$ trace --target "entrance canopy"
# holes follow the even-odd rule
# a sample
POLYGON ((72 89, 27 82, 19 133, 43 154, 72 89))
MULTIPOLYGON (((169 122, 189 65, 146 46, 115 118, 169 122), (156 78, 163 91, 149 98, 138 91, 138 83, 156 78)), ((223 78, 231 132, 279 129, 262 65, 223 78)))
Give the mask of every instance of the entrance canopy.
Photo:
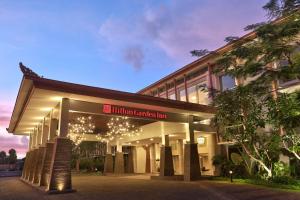
POLYGON ((139 123, 145 124, 156 121, 177 122, 186 123, 189 115, 193 115, 200 121, 213 117, 215 109, 210 106, 196 104, 173 100, 166 99, 139 94, 113 90, 77 84, 48 79, 39 76, 28 68, 24 66, 20 62, 20 68, 24 75, 20 87, 8 129, 8 132, 18 135, 29 135, 35 127, 39 125, 50 113, 55 117, 59 118, 59 105, 62 99, 66 98, 70 99, 70 113, 81 113, 101 115, 124 116, 139 119, 139 123))

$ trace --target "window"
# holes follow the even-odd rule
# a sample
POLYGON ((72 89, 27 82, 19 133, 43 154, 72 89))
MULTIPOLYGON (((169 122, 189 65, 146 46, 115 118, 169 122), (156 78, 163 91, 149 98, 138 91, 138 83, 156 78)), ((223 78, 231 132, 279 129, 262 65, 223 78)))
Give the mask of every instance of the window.
POLYGON ((198 86, 197 84, 198 102, 199 104, 208 105, 209 103, 209 95, 207 89, 206 84, 199 84, 198 86))
POLYGON ((204 90, 206 87, 206 85, 202 83, 195 85, 188 88, 188 92, 189 102, 194 103, 204 104, 207 105, 209 103, 208 92, 204 90))
POLYGON ((179 100, 182 101, 186 101, 186 96, 185 89, 181 89, 180 91, 179 89, 179 100))
POLYGON ((189 102, 194 103, 198 103, 197 86, 196 88, 196 86, 192 86, 187 89, 188 91, 188 96, 189 102))
POLYGON ((220 76, 220 81, 221 91, 223 91, 234 88, 235 86, 235 79, 232 77, 228 75, 222 75, 224 76, 220 76))
POLYGON ((175 93, 172 93, 171 95, 170 93, 168 98, 174 100, 176 100, 176 97, 175 93))
POLYGON ((166 96, 167 98, 166 93, 161 93, 159 96, 159 97, 164 98, 166 98, 166 96))

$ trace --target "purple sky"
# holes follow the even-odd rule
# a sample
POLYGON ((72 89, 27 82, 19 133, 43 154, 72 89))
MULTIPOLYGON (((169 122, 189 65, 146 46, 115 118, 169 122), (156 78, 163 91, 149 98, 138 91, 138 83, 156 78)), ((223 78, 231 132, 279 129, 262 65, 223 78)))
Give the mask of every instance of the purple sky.
POLYGON ((194 60, 189 54, 189 50, 206 48, 212 50, 223 45, 225 36, 240 36, 244 34, 243 29, 246 25, 265 20, 265 13, 261 8, 267 0, 175 0, 152 0, 144 1, 134 0, 102 1, 68 1, 55 0, 48 4, 42 1, 17 1, 5 0, 0 2, 0 64, 0 150, 16 149, 19 157, 23 157, 27 149, 28 137, 20 137, 7 134, 5 129, 8 124, 21 80, 18 64, 21 61, 39 74, 48 78, 126 91, 135 92, 194 60))

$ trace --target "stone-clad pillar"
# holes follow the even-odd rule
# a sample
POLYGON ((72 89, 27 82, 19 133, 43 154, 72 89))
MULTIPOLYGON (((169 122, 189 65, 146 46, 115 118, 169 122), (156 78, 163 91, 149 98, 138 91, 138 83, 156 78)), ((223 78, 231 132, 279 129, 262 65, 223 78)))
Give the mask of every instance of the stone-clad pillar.
POLYGON ((64 97, 61 101, 60 107, 59 130, 59 136, 55 138, 54 142, 53 153, 50 168, 49 185, 48 183, 47 190, 50 192, 54 191, 61 192, 65 192, 72 191, 71 172, 71 157, 72 145, 71 141, 67 138, 68 130, 69 116, 70 100, 64 97))
POLYGON ((31 149, 28 153, 28 155, 26 155, 26 163, 25 163, 23 171, 25 172, 24 175, 23 179, 27 181, 29 181, 31 171, 33 170, 33 154, 35 153, 33 153, 36 146, 36 139, 37 131, 35 128, 32 134, 32 140, 31 149))
POLYGON ((40 145, 38 149, 37 158, 37 165, 36 165, 34 174, 33 183, 38 185, 39 187, 41 184, 41 180, 43 167, 45 158, 46 148, 46 144, 48 137, 48 127, 46 123, 46 119, 44 119, 42 123, 42 125, 40 131, 41 136, 40 137, 41 141, 40 145))
POLYGON ((199 159, 198 148, 197 143, 194 142, 194 131, 193 116, 189 116, 188 121, 188 126, 186 131, 187 133, 187 143, 185 144, 184 153, 184 180, 187 181, 191 181, 199 179, 200 175, 201 177, 199 159))
POLYGON ((39 149, 37 148, 33 150, 31 160, 31 164, 29 172, 29 177, 28 181, 31 182, 33 182, 35 172, 37 165, 37 161, 38 161, 37 157, 38 155, 38 151, 39 149))
POLYGON ((160 176, 173 176, 174 174, 174 170, 172 152, 171 148, 169 145, 169 135, 162 135, 162 145, 160 151, 160 176))
POLYGON ((33 151, 32 149, 29 153, 28 151, 28 155, 26 155, 26 166, 25 164, 24 168, 25 173, 23 179, 27 181, 29 181, 30 172, 32 165, 32 157, 33 151))
POLYGON ((117 149, 115 154, 115 158, 114 173, 119 174, 123 174, 125 171, 124 159, 124 155, 122 151, 122 146, 119 142, 118 140, 117 142, 117 149))
POLYGON ((148 146, 143 146, 144 149, 146 153, 146 160, 145 169, 145 173, 151 173, 151 167, 150 152, 150 146, 146 145, 148 146))
POLYGON ((29 155, 32 149, 33 141, 32 142, 33 138, 33 133, 30 133, 29 138, 29 148, 27 153, 26 154, 25 160, 22 171, 22 174, 21 178, 24 179, 25 179, 27 171, 27 168, 29 161, 28 162, 29 155))
POLYGON ((29 161, 29 156, 31 152, 30 149, 26 154, 25 161, 22 172, 22 174, 21 178, 25 180, 25 179, 27 172, 29 161))
POLYGON ((44 161, 43 165, 41 178, 40 185, 43 186, 47 186, 49 185, 50 169, 53 153, 54 145, 54 139, 56 135, 56 131, 58 126, 58 120, 53 118, 53 112, 50 112, 49 122, 48 133, 48 140, 46 144, 45 154, 44 161))
POLYGON ((36 164, 34 171, 33 184, 35 184, 40 185, 41 175, 41 173, 43 165, 44 160, 45 148, 44 146, 40 146, 37 150, 36 164))
POLYGON ((134 165, 133 152, 135 147, 134 146, 130 146, 128 154, 126 169, 126 173, 134 173, 134 165))
POLYGON ((111 149, 111 145, 107 142, 106 146, 107 148, 106 157, 105 155, 104 170, 104 174, 107 173, 113 173, 113 159, 111 149))
POLYGON ((49 182, 50 168, 53 154, 54 142, 47 142, 45 152, 45 156, 42 170, 41 177, 40 186, 48 186, 49 182))

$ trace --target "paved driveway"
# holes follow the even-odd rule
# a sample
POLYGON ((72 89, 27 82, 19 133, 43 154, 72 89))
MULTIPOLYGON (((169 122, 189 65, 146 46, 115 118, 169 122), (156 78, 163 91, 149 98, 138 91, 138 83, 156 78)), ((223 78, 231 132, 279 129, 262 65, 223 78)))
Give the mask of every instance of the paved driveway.
POLYGON ((142 178, 126 177, 128 178, 119 177, 85 176, 73 176, 73 187, 79 191, 74 193, 55 195, 46 195, 42 193, 22 182, 17 178, 0 178, 0 200, 45 200, 43 199, 56 200, 64 199, 73 200, 92 200, 96 199, 111 200, 136 200, 134 199, 143 200, 153 199, 172 200, 182 199, 197 200, 234 200, 238 199, 245 200, 275 200, 280 199, 285 200, 296 199, 300 199, 300 192, 286 192, 260 187, 245 185, 234 185, 207 181, 189 182, 170 181, 148 180, 142 178))

